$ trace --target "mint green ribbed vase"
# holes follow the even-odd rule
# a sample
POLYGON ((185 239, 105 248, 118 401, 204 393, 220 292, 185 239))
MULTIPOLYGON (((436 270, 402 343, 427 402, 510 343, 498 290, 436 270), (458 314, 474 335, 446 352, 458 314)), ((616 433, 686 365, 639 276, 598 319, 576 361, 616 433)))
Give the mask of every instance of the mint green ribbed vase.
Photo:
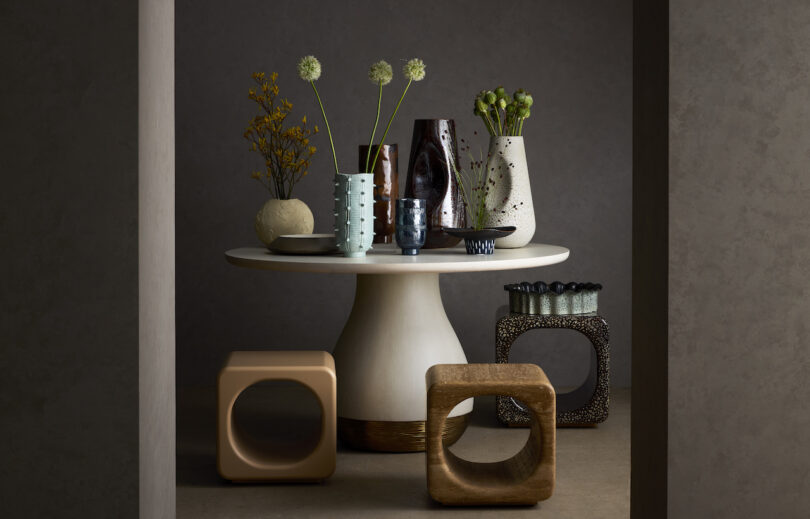
POLYGON ((363 257, 371 247, 374 235, 374 224, 373 173, 359 173, 357 174, 337 174, 335 180, 335 232, 338 250, 349 258, 363 257))

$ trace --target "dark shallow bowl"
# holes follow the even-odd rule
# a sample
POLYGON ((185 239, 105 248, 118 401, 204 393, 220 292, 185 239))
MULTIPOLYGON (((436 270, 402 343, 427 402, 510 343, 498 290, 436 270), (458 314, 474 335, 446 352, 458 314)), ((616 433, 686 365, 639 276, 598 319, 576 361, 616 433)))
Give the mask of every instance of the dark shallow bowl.
POLYGON ((516 230, 516 226, 506 226, 504 227, 499 227, 485 228, 477 231, 471 228, 451 228, 443 227, 442 230, 448 234, 455 237, 472 240, 491 240, 508 236, 516 230))

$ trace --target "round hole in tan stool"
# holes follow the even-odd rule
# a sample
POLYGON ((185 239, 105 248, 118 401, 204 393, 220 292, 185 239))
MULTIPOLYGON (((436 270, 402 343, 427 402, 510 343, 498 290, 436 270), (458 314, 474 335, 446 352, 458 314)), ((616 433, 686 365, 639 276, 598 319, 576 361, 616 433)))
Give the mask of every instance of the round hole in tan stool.
POLYGON ((336 457, 336 381, 334 360, 329 353, 321 351, 243 351, 231 353, 218 378, 218 419, 217 464, 219 473, 223 478, 235 481, 318 481, 328 477, 335 471, 336 457), (300 459, 276 458, 260 451, 241 440, 234 422, 233 409, 238 396, 249 387, 261 381, 283 380, 296 382, 308 388, 318 399, 321 409, 321 437, 314 449, 300 459))
POLYGON ((554 489, 556 436, 555 419, 555 392, 542 369, 535 364, 459 364, 455 365, 434 365, 426 373, 427 395, 427 450, 426 455, 428 490, 433 499, 447 505, 530 505, 550 497, 554 489), (475 463, 457 457, 443 444, 441 432, 447 416, 456 404, 468 398, 483 395, 502 395, 517 398, 526 404, 532 417, 531 430, 527 443, 520 452, 510 459, 494 463, 475 463))

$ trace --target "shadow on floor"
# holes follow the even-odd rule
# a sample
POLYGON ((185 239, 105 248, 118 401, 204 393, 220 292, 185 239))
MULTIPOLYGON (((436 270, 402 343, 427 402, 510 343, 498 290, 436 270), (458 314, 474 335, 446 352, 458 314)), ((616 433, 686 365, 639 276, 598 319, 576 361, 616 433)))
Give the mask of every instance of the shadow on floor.
MULTIPOLYGON (((178 400, 177 437, 177 486, 200 486, 204 487, 228 485, 227 481, 219 477, 216 466, 216 389, 211 387, 184 392, 178 400)), ((281 423, 281 434, 287 436, 287 440, 294 439, 301 434, 300 427, 291 427, 290 417, 296 413, 287 406, 291 399, 269 399, 261 400, 245 404, 239 421, 259 431, 269 430, 281 423), (266 405, 273 400, 281 405, 266 405)), ((470 418, 470 425, 486 428, 502 428, 495 416, 495 401, 493 396, 483 396, 475 399, 474 409, 470 418)), ((305 416, 297 419, 297 423, 302 426, 307 437, 311 435, 313 427, 308 423, 305 416)), ((338 441, 338 453, 361 452, 351 450, 338 441)), ((308 411, 316 412, 314 407, 308 411)))

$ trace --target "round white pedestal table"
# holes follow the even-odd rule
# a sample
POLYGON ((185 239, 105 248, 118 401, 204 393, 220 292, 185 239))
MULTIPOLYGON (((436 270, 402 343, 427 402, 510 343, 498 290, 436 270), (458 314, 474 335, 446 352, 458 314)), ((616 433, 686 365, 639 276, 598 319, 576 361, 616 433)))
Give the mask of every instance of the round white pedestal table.
MULTIPOLYGON (((363 258, 348 258, 336 255, 304 256, 275 254, 263 248, 243 248, 226 251, 226 258, 231 264, 249 268, 282 271, 355 274, 357 278, 354 306, 334 350, 337 376, 338 430, 342 440, 355 447, 384 451, 423 451, 426 414, 425 373, 432 365, 466 363, 466 356, 444 311, 439 286, 439 274, 533 268, 563 262, 569 255, 569 250, 559 246, 532 243, 520 249, 497 249, 493 255, 468 255, 463 247, 423 250, 418 256, 403 256, 399 248, 389 245, 377 246, 363 258)), ((456 440, 464 431, 473 404, 471 399, 460 404, 450 413, 445 434, 448 443, 456 440)))

